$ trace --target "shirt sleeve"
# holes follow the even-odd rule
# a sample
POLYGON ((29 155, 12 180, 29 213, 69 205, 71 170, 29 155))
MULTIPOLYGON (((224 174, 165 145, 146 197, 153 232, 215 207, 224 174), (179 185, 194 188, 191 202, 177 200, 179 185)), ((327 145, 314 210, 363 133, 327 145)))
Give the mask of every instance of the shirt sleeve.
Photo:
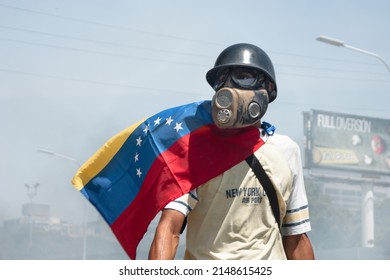
POLYGON ((176 210, 182 213, 186 216, 187 216, 190 211, 194 208, 198 200, 196 190, 194 190, 190 192, 167 204, 164 209, 171 209, 176 210))
POLYGON ((282 235, 293 235, 307 232, 311 230, 311 226, 309 216, 309 207, 305 188, 303 172, 301 155, 299 146, 287 136, 275 134, 275 135, 269 138, 269 141, 274 142, 285 155, 293 175, 293 182, 291 195, 287 203, 287 211, 282 223, 281 231, 282 235))

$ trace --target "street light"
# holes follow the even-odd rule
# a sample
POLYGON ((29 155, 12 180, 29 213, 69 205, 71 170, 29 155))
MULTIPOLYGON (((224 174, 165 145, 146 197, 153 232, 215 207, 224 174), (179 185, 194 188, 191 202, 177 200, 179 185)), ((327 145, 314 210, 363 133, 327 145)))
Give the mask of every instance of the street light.
MULTIPOLYGON (((362 202, 362 247, 369 248, 374 247, 374 216, 373 193, 372 186, 363 186, 362 191, 363 191, 362 202)), ((346 44, 342 41, 324 36, 320 36, 315 40, 335 46, 340 47, 344 47, 367 55, 372 56, 380 60, 386 67, 390 74, 390 69, 389 65, 385 62, 383 58, 378 55, 374 53, 351 46, 346 44)))
POLYGON ((321 42, 329 44, 335 46, 340 47, 344 47, 361 53, 372 56, 380 60, 387 68, 390 74, 390 66, 385 62, 383 58, 376 54, 368 51, 351 46, 344 43, 343 41, 339 40, 324 36, 319 36, 316 40, 321 42))
POLYGON ((37 195, 37 188, 39 187, 40 183, 36 183, 32 186, 28 185, 30 184, 25 184, 26 190, 27 188, 27 196, 28 196, 30 200, 30 202, 31 206, 33 202, 33 198, 37 195))
POLYGON ((81 165, 77 160, 73 158, 56 152, 44 149, 37 149, 38 152, 62 158, 66 160, 71 161, 75 163, 79 166, 81 166, 81 165))
MULTIPOLYGON (((37 151, 38 152, 49 155, 59 157, 61 158, 75 163, 80 167, 81 165, 78 160, 75 159, 66 155, 58 153, 54 151, 43 149, 38 148, 37 151)), ((87 256, 86 257, 87 249, 87 234, 86 229, 87 231, 86 222, 86 213, 87 211, 85 203, 84 206, 83 225, 83 246, 82 259, 85 260, 87 256)))

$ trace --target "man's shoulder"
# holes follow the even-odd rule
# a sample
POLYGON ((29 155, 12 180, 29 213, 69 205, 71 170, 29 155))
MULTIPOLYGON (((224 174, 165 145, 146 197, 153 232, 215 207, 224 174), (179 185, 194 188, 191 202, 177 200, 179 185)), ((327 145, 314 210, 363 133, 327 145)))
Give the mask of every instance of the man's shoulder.
POLYGON ((288 136, 286 135, 275 133, 275 134, 271 136, 268 138, 266 143, 285 148, 287 147, 295 149, 299 148, 298 144, 288 136))
POLYGON ((273 151, 277 150, 282 153, 289 162, 294 162, 300 158, 301 153, 299 145, 287 135, 279 134, 275 133, 274 135, 269 137, 264 146, 267 150, 273 151))

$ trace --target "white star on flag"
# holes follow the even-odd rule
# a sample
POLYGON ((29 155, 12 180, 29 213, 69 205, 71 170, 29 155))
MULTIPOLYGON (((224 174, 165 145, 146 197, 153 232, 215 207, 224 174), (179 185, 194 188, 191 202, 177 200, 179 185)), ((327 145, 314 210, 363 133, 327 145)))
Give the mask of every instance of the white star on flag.
POLYGON ((136 144, 137 146, 141 146, 142 141, 141 137, 137 138, 136 141, 137 143, 136 144))
POLYGON ((139 155, 137 152, 134 157, 134 161, 137 162, 139 159, 139 155))
POLYGON ((145 133, 146 134, 149 130, 149 126, 146 126, 143 130, 145 133))
POLYGON ((173 121, 172 117, 170 115, 166 120, 166 124, 170 126, 170 125, 173 121))
POLYGON ((160 123, 161 119, 159 116, 154 122, 154 126, 161 124, 160 123))
POLYGON ((174 128, 178 133, 179 131, 180 130, 184 129, 182 127, 182 123, 177 123, 176 121, 176 126, 174 128))
POLYGON ((142 174, 141 169, 139 168, 136 169, 137 175, 139 178, 140 178, 142 174))

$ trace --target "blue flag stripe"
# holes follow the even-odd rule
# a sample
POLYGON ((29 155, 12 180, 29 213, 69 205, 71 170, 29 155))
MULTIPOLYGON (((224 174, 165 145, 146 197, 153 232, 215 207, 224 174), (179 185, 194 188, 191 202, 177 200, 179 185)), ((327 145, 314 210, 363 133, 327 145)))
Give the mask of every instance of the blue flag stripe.
POLYGON ((157 156, 164 152, 180 138, 197 129, 212 122, 210 111, 211 107, 210 101, 203 101, 173 108, 163 111, 149 118, 134 130, 114 157, 97 176, 90 181, 84 188, 83 192, 96 207, 100 212, 106 221, 111 225, 116 219, 128 206, 135 197, 142 185, 144 179, 150 168, 157 156))

